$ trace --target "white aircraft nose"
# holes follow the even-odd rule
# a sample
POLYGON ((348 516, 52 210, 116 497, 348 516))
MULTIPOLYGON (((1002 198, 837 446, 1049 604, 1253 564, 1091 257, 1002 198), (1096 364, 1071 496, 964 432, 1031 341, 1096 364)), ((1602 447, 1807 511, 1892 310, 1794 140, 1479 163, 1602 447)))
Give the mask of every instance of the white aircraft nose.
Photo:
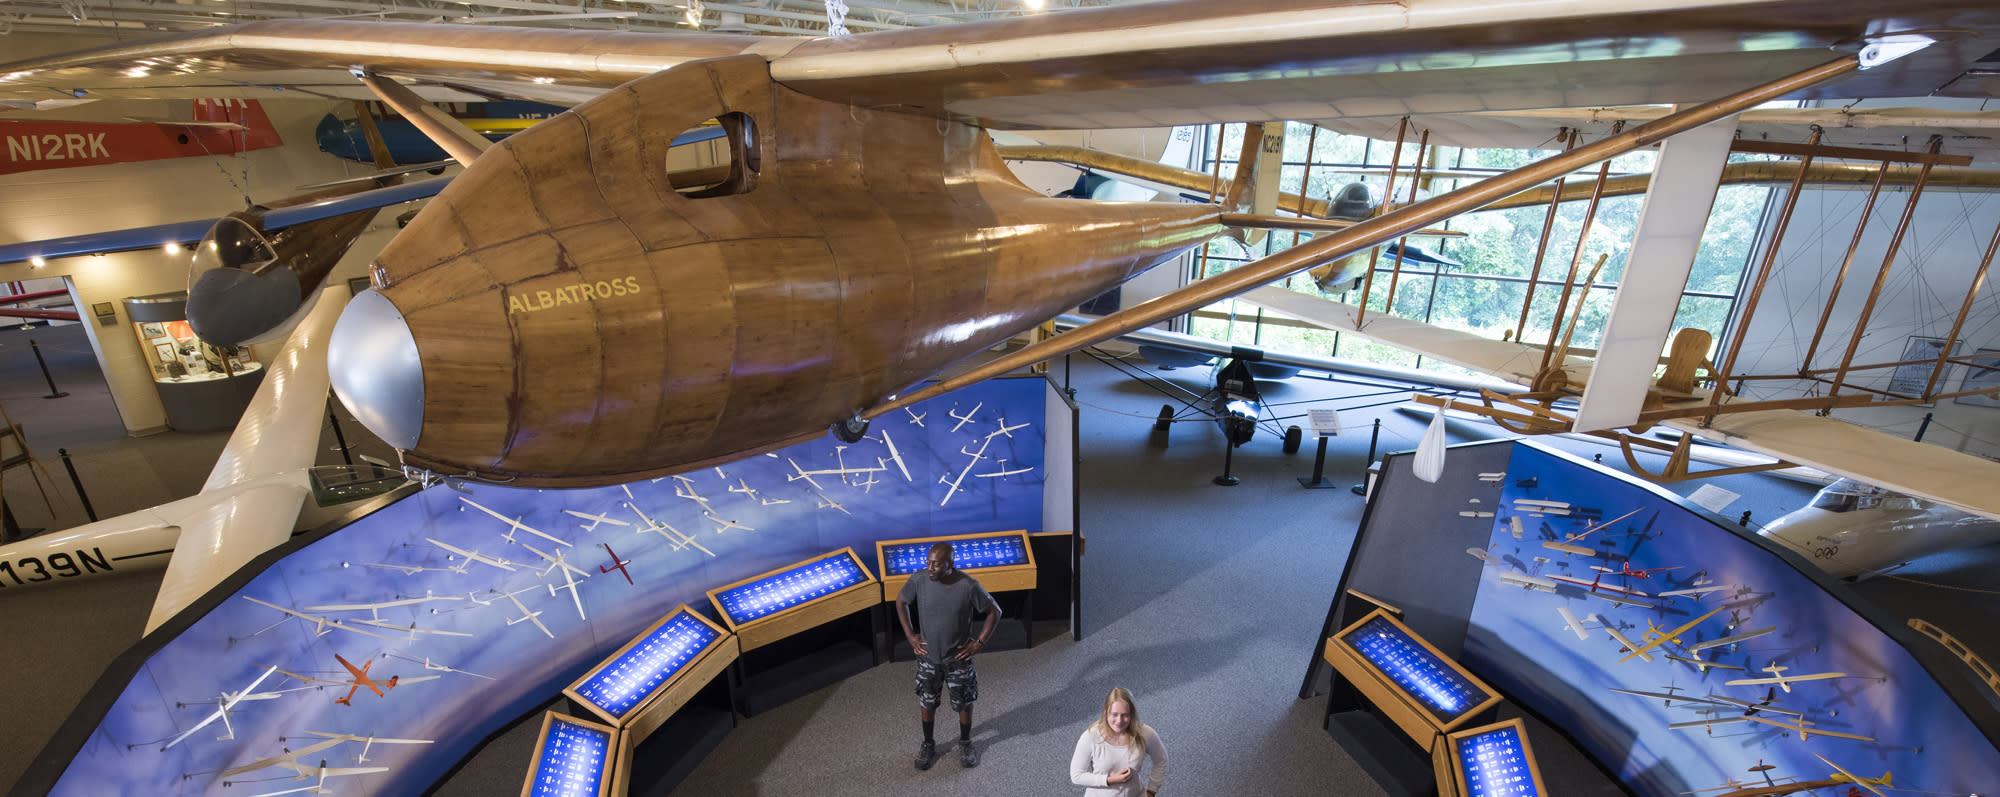
POLYGON ((397 449, 413 449, 421 432, 425 397, 422 365, 413 335, 398 308, 373 287, 353 297, 336 323, 328 347, 328 364, 333 391, 356 418, 374 434, 397 449))

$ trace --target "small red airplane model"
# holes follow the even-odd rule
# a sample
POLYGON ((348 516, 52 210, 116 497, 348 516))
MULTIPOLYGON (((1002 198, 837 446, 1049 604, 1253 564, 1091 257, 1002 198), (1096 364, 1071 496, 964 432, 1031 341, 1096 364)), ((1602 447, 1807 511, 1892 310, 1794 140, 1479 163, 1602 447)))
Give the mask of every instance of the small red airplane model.
POLYGON ((366 686, 379 697, 386 697, 385 691, 395 688, 401 676, 392 676, 385 682, 379 683, 368 676, 368 671, 372 664, 372 660, 358 668, 343 657, 336 653, 336 660, 345 667, 354 679, 351 683, 349 695, 335 700, 336 704, 351 706, 351 699, 360 687, 366 686))
POLYGON ((1651 574, 1676 569, 1681 566, 1647 568, 1635 569, 1631 567, 1629 562, 1621 562, 1619 570, 1597 565, 1592 565, 1592 569, 1608 574, 1635 577, 1642 579, 1649 579, 1651 574))
POLYGON ((600 565, 600 573, 606 573, 616 570, 626 577, 628 583, 632 585, 633 581, 625 566, 631 564, 631 560, 621 560, 614 551, 606 544, 601 544, 613 560, 611 566, 600 565))

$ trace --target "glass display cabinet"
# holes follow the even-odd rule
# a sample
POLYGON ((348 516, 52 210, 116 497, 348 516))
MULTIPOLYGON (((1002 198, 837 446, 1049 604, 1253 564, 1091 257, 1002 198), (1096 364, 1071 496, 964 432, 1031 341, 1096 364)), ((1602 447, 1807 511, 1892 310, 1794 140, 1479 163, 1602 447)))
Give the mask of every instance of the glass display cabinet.
POLYGON ((228 430, 234 426, 261 382, 263 367, 249 347, 230 348, 213 346, 197 338, 186 320, 187 293, 180 292, 128 298, 123 300, 142 356, 151 372, 167 416, 167 424, 176 431, 198 432, 228 430))

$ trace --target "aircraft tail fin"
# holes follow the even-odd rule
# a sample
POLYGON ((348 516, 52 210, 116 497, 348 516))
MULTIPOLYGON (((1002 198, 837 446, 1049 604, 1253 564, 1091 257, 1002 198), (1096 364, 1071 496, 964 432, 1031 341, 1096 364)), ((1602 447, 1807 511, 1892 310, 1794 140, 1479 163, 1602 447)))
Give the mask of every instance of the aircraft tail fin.
POLYGON ((194 101, 193 116, 196 121, 233 123, 243 126, 241 130, 230 136, 242 142, 242 148, 246 150, 279 146, 282 142, 273 124, 258 101, 235 99, 198 99, 194 101))
POLYGON ((383 689, 385 692, 396 687, 400 678, 399 674, 398 676, 393 676, 383 685, 383 689))
MULTIPOLYGON (((1235 174, 1222 201, 1225 212, 1273 215, 1276 210, 1284 144, 1284 122, 1246 124, 1235 174)), ((1230 235, 1247 244, 1258 243, 1266 232, 1261 229, 1232 229, 1230 235)))
POLYGON ((334 702, 339 705, 351 706, 351 693, 348 697, 338 698, 334 702))

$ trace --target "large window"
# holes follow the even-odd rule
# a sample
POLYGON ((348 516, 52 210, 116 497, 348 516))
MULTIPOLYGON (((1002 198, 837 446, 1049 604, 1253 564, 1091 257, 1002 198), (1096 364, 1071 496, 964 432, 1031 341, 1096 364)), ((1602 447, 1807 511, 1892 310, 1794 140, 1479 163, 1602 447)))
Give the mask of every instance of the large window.
MULTIPOLYGON (((1393 298, 1393 315, 1496 338, 1516 334, 1532 344, 1550 341, 1565 282, 1575 258, 1579 286, 1602 254, 1607 260, 1579 310, 1574 292, 1567 311, 1577 319, 1571 347, 1594 349, 1615 297, 1644 196, 1606 197, 1599 205, 1579 259, 1576 246, 1587 202, 1563 202, 1552 227, 1537 275, 1535 265, 1547 205, 1467 213, 1440 226, 1467 234, 1457 238, 1413 237, 1409 242, 1450 262, 1441 264, 1404 259, 1397 277, 1392 256, 1378 257, 1367 299, 1369 312, 1381 312, 1393 298), (1523 320, 1522 307, 1532 284, 1533 299, 1523 320)), ((1697 325, 1720 341, 1770 189, 1762 186, 1727 186, 1720 190, 1675 321, 1675 328, 1697 325)), ((1286 131, 1281 190, 1322 200, 1352 181, 1367 184, 1381 201, 1395 149, 1394 143, 1335 134, 1293 122, 1286 131)), ((1188 327, 1196 335, 1268 348, 1431 368, 1416 355, 1359 338, 1303 326, 1289 320, 1261 317, 1256 307, 1231 300, 1197 311, 1188 327)), ((1422 155, 1423 176, 1415 183, 1420 200, 1553 154, 1557 151, 1432 147, 1422 155)), ((1309 233, 1274 232, 1250 248, 1225 240, 1196 253, 1189 275, 1211 276, 1311 238, 1309 233)), ((1222 175, 1232 174, 1243 127, 1210 125, 1198 142, 1190 168, 1211 171, 1220 153, 1222 175)), ((1408 203, 1419 156, 1413 132, 1398 156, 1393 202, 1408 203)), ((1649 173, 1656 155, 1648 149, 1612 160, 1611 176, 1649 173)), ((1327 297, 1352 304, 1363 299, 1357 279, 1327 297)), ((1321 290, 1302 274, 1289 280, 1292 289, 1317 295, 1321 290)), ((1569 184, 1588 187, 1597 175, 1595 169, 1569 176, 1569 184)))

